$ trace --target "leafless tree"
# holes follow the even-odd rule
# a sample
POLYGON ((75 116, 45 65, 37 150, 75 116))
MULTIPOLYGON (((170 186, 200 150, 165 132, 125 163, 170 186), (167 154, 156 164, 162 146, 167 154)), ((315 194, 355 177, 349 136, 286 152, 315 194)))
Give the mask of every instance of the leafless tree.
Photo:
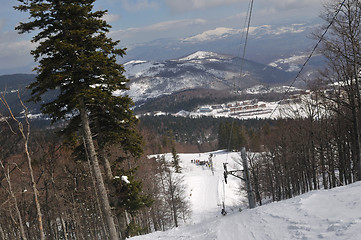
MULTIPOLYGON (((32 159, 28 148, 30 135, 30 125, 28 117, 28 109, 23 102, 20 97, 20 93, 18 91, 18 97, 21 104, 23 108, 24 112, 25 125, 15 116, 7 102, 5 97, 5 93, 1 94, 0 100, 5 107, 8 111, 11 119, 16 122, 17 126, 17 130, 19 131, 21 136, 23 140, 23 146, 27 161, 28 165, 29 173, 30 173, 31 181, 37 213, 40 237, 41 240, 45 240, 45 236, 43 228, 43 217, 39 200, 39 194, 36 183, 33 169, 32 164, 32 159)), ((15 131, 12 132, 15 133, 15 131)))

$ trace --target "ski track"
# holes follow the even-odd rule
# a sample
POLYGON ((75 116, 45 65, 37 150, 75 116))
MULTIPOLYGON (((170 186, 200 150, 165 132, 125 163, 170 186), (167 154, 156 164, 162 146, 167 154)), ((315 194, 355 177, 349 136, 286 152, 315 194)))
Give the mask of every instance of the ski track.
MULTIPOLYGON (((180 154, 182 173, 188 186, 188 197, 193 213, 190 219, 180 227, 164 232, 157 232, 142 236, 130 238, 136 240, 226 240, 291 240, 295 239, 310 240, 318 239, 337 240, 361 240, 361 182, 329 190, 312 191, 288 200, 273 202, 263 206, 259 206, 253 209, 245 209, 245 197, 237 192, 240 180, 229 176, 227 184, 223 190, 223 162, 228 162, 229 170, 240 167, 236 162, 240 158, 238 153, 228 153, 217 151, 213 159, 215 172, 213 176, 209 168, 195 165, 191 160, 196 159, 203 161, 208 160, 209 153, 199 154, 180 154), (228 213, 225 217, 220 214, 224 190, 226 194, 225 200, 228 213), (236 210, 240 205, 243 209, 242 213, 236 210)), ((171 161, 171 155, 167 153, 166 158, 171 161)))

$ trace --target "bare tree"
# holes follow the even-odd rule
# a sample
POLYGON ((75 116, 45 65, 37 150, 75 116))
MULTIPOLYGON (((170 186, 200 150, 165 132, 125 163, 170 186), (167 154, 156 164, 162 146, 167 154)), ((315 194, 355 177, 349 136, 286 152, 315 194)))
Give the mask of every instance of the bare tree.
MULTIPOLYGON (((27 239, 24 228, 23 218, 19 209, 18 205, 18 201, 16 196, 13 190, 12 184, 11 182, 9 166, 6 169, 5 167, 2 160, 0 160, 0 164, 3 170, 6 181, 8 185, 8 192, 10 196, 13 201, 14 206, 15 210, 19 223, 19 227, 20 235, 22 240, 26 240, 27 239)), ((3 239, 5 239, 4 237, 3 239)))
MULTIPOLYGON (((11 119, 17 123, 17 126, 23 140, 23 144, 24 150, 28 164, 28 167, 31 179, 31 183, 34 195, 34 199, 36 207, 39 227, 40 238, 41 240, 45 240, 45 236, 43 226, 43 224, 41 208, 39 201, 39 193, 37 188, 33 169, 32 164, 32 158, 31 158, 28 146, 29 142, 30 134, 30 125, 28 117, 28 109, 23 102, 20 97, 20 93, 18 91, 18 97, 24 111, 25 127, 24 125, 21 121, 17 119, 12 111, 5 98, 5 93, 1 94, 0 100, 8 111, 11 119)), ((15 131, 12 132, 15 133, 15 131)))
MULTIPOLYGON (((357 0, 346 0, 340 9, 340 4, 331 2, 325 5, 325 11, 322 17, 330 26, 330 28, 327 36, 322 38, 320 34, 315 34, 315 36, 322 40, 321 52, 326 58, 328 63, 328 67, 323 73, 322 80, 327 84, 334 86, 342 91, 335 91, 342 94, 333 94, 329 99, 335 101, 339 105, 349 108, 350 112, 350 121, 353 127, 352 131, 353 135, 352 145, 354 162, 357 174, 357 179, 361 181, 361 157, 360 134, 360 128, 359 130, 361 108, 360 85, 359 81, 361 66, 361 58, 360 54, 361 50, 361 1, 357 0), (335 13, 339 10, 338 14, 335 18, 335 13)), ((340 114, 341 112, 336 113, 340 114)))

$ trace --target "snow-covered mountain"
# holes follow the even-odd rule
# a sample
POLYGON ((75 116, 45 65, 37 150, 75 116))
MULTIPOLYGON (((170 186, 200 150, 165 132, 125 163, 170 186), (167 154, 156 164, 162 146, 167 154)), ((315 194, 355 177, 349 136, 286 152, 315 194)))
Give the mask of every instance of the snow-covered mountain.
POLYGON ((294 73, 287 72, 272 66, 262 64, 247 60, 242 61, 240 58, 229 55, 203 51, 198 51, 189 55, 175 59, 163 61, 149 61, 141 60, 131 61, 124 64, 126 75, 130 80, 130 91, 127 93, 132 97, 135 102, 141 102, 149 99, 171 94, 175 92, 192 89, 204 89, 231 90, 237 86, 237 89, 244 88, 259 84, 283 84, 292 79, 294 73))
MULTIPOLYGON (((361 239, 361 183, 359 182, 342 187, 326 190, 313 191, 288 200, 271 203, 251 209, 246 209, 247 202, 243 194, 238 191, 238 187, 242 182, 235 178, 228 178, 229 184, 224 185, 222 181, 223 162, 228 162, 231 168, 240 169, 236 162, 239 157, 236 153, 228 153, 220 151, 211 153, 215 155, 213 160, 215 173, 213 176, 209 168, 191 163, 191 159, 207 160, 209 153, 195 154, 180 154, 182 173, 188 186, 187 192, 193 213, 191 218, 180 227, 164 232, 158 232, 129 239, 136 240, 207 240, 211 239, 220 240, 231 240, 244 239, 248 240, 301 239, 321 239, 354 240, 361 239), (224 201, 228 212, 227 216, 222 216, 220 203, 224 201), (238 208, 242 208, 242 212, 238 212, 238 208)), ((171 161, 171 155, 167 154, 167 159, 171 161)))
MULTIPOLYGON (((200 50, 205 51, 209 51, 227 54, 238 57, 240 49, 243 49, 244 39, 243 40, 245 29, 218 27, 217 28, 205 31, 195 35, 179 39, 161 39, 131 46, 126 46, 128 49, 127 54, 122 61, 126 62, 139 59, 150 60, 156 61, 177 58, 200 50)), ((246 58, 252 61, 258 62, 267 65, 275 62, 281 59, 289 59, 293 56, 301 56, 307 54, 314 46, 316 42, 310 38, 311 33, 320 25, 320 19, 313 19, 307 22, 279 25, 269 25, 251 26, 247 45, 246 58)), ((290 66, 285 65, 281 66, 284 71, 290 69, 290 66)))

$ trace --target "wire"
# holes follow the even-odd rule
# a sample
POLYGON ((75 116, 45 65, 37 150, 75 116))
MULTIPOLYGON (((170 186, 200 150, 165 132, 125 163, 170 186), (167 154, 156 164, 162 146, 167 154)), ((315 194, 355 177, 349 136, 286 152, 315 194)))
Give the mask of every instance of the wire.
MULTIPOLYGON (((240 78, 241 80, 243 70, 243 66, 244 64, 246 51, 248 39, 249 32, 252 14, 253 8, 253 4, 254 0, 250 0, 250 2, 248 8, 247 14, 245 22, 245 27, 247 24, 246 33, 244 44, 243 51, 241 59, 240 70, 240 78)), ((227 145, 228 147, 229 150, 230 148, 233 132, 234 124, 234 118, 232 118, 229 140, 227 145)), ((237 86, 234 81, 234 89, 236 96, 236 103, 238 99, 238 94, 239 83, 237 86)), ((241 51, 242 39, 241 42, 239 49, 239 54, 238 52, 239 55, 241 51)), ((226 157, 226 162, 228 162, 228 153, 226 157)), ((241 38, 243 39, 244 35, 244 31, 241 38)))
POLYGON ((310 60, 316 51, 318 47, 324 38, 327 33, 329 29, 333 24, 337 16, 340 12, 346 1, 347 0, 344 0, 340 5, 332 19, 317 43, 314 47, 310 54, 306 60, 297 74, 284 94, 281 101, 278 102, 276 106, 271 113, 269 117, 270 119, 272 116, 283 101, 296 81, 299 77, 310 60))
MULTIPOLYGON (((253 7, 253 0, 251 0, 248 7, 247 14, 246 16, 244 25, 243 30, 247 30, 242 32, 241 41, 239 46, 238 55, 237 55, 240 59, 241 60, 240 69, 240 79, 241 79, 243 71, 243 66, 245 61, 245 57, 248 39, 249 32, 251 19, 252 15, 253 7), (242 45, 244 45, 243 48, 242 57, 241 55, 241 51, 242 45), (243 44, 244 34, 246 33, 245 40, 243 44)), ((237 81, 235 79, 234 84, 235 93, 238 93, 239 86, 236 86, 235 82, 237 81)), ((237 82, 240 83, 240 81, 237 82)))

